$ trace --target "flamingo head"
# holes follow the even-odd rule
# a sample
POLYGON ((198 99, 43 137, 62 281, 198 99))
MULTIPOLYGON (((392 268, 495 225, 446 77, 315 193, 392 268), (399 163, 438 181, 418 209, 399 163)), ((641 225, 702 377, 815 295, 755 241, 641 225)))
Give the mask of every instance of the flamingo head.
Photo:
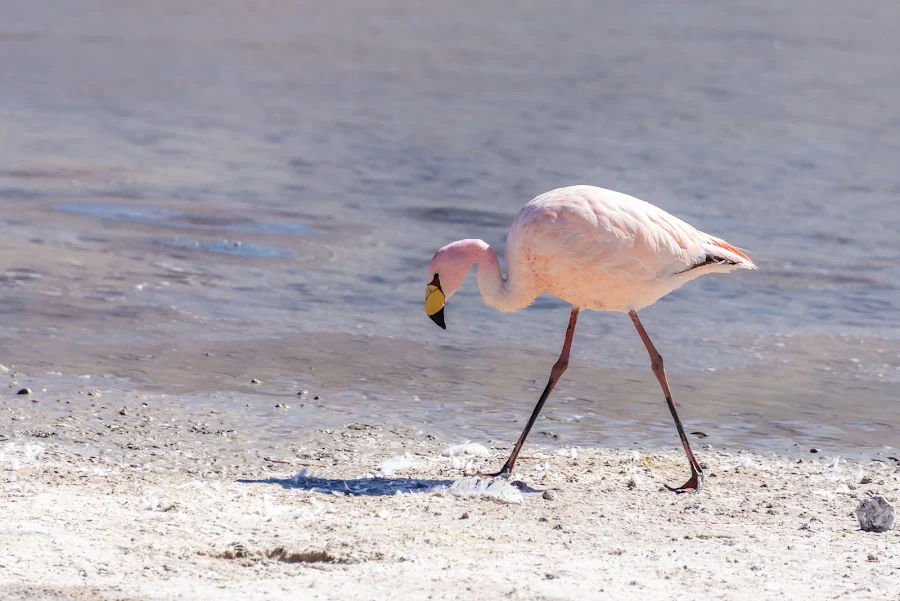
POLYGON ((444 306, 446 302, 461 286, 473 262, 471 251, 465 241, 458 241, 445 246, 436 252, 430 263, 428 274, 430 281, 426 287, 425 308, 426 314, 441 328, 446 329, 444 317, 444 306))
POLYGON ((426 314, 441 328, 446 329, 444 317, 444 308, 446 297, 442 290, 440 281, 439 274, 435 273, 430 283, 426 286, 425 307, 426 314))

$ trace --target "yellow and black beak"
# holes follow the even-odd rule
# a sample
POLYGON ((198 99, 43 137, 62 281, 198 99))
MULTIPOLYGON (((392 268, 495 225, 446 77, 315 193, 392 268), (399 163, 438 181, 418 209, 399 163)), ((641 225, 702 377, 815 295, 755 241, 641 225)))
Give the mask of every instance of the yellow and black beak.
POLYGON ((435 274, 433 280, 426 286, 425 308, 426 314, 441 328, 446 329, 444 318, 444 314, 445 296, 441 288, 438 274, 435 274))

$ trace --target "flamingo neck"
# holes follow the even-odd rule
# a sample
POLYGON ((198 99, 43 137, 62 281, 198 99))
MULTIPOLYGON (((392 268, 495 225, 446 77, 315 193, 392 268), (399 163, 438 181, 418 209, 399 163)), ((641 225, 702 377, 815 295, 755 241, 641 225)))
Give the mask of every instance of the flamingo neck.
POLYGON ((528 306, 533 300, 534 296, 521 289, 510 266, 506 266, 509 272, 507 278, 503 278, 498 258, 492 247, 482 240, 467 240, 465 246, 470 268, 472 264, 477 264, 476 279, 481 296, 484 302, 502 312, 511 312, 528 306))

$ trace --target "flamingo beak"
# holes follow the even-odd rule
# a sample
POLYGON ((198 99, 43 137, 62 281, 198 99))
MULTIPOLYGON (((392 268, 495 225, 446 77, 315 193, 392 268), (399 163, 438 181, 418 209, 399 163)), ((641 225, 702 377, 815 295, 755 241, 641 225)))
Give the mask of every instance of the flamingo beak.
POLYGON ((444 314, 445 296, 440 286, 440 282, 437 273, 430 284, 426 286, 425 311, 431 320, 443 329, 446 329, 444 314))

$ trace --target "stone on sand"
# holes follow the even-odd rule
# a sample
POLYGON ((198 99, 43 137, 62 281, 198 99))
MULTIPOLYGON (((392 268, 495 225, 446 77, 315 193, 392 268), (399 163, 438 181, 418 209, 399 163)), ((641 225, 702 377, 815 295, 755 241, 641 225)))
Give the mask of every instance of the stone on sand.
POLYGON ((894 509, 882 496, 875 496, 864 500, 858 506, 855 512, 860 524, 861 529, 865 531, 878 532, 886 532, 892 528, 894 520, 894 509))

